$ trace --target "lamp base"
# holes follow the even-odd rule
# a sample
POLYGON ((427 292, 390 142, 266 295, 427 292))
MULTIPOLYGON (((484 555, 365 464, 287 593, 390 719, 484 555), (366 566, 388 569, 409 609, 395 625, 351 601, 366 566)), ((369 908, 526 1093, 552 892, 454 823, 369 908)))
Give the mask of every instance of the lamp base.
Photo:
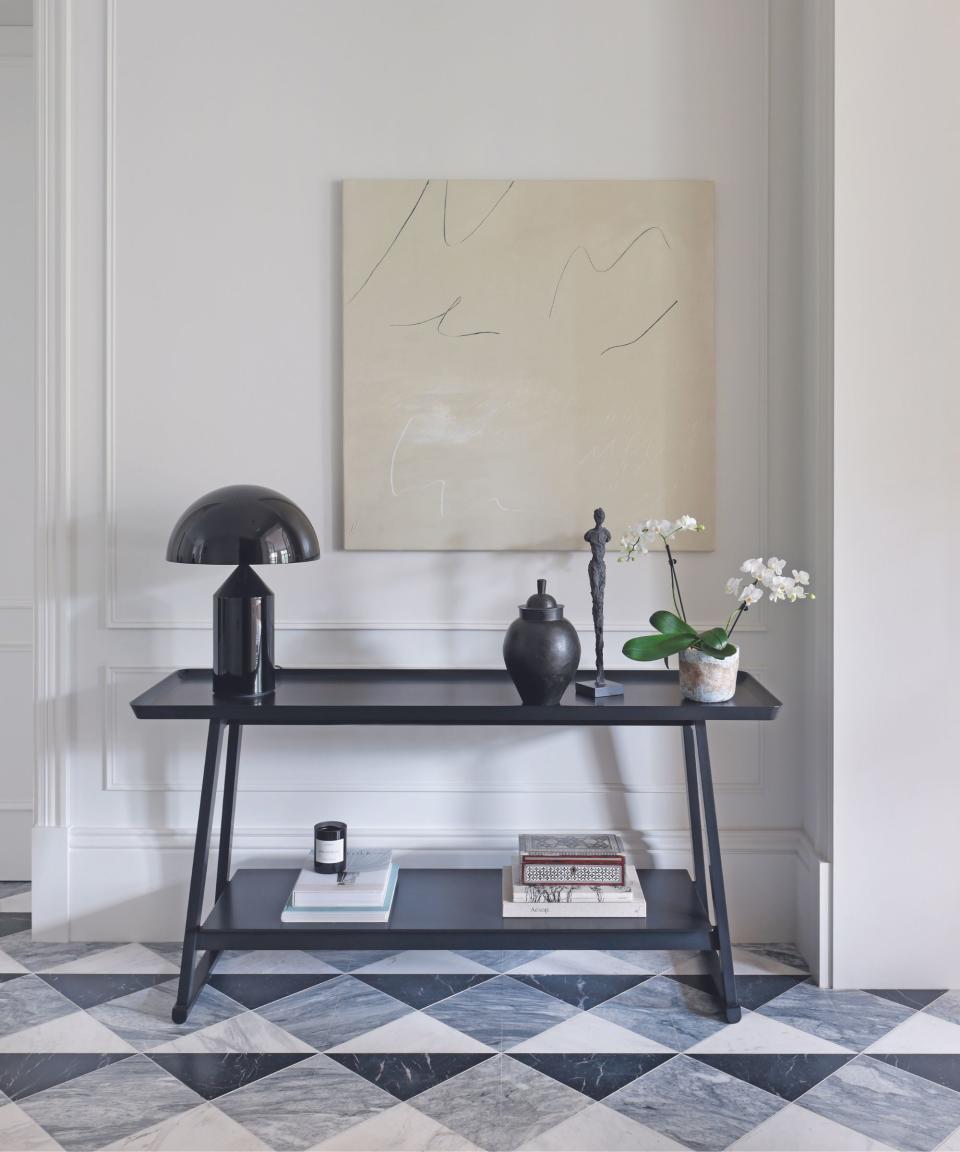
POLYGON ((275 688, 274 642, 274 595, 249 565, 240 564, 213 596, 213 691, 218 697, 255 698, 269 695, 275 688))

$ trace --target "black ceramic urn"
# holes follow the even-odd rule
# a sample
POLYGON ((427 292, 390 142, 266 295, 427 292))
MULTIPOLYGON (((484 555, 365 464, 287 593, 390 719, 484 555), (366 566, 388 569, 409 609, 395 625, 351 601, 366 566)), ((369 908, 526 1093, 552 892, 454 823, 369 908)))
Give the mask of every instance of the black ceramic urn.
POLYGON ((519 607, 520 617, 510 625, 504 640, 503 653, 505 665, 525 705, 556 705, 576 674, 581 653, 579 638, 572 624, 564 618, 562 605, 546 592, 546 580, 540 579, 537 583, 538 591, 519 607))

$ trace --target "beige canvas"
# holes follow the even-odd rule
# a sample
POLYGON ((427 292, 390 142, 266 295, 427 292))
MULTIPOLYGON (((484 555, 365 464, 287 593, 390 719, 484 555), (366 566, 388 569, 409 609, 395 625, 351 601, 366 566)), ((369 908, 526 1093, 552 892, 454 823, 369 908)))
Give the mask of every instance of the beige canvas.
MULTIPOLYGON (((714 339, 713 184, 700 181, 522 181, 356 180, 343 185, 344 532, 347 549, 579 550, 594 507, 602 504, 615 537, 636 518, 694 515, 712 527, 714 503, 714 339)), ((713 548, 713 533, 683 534, 680 547, 713 548)))

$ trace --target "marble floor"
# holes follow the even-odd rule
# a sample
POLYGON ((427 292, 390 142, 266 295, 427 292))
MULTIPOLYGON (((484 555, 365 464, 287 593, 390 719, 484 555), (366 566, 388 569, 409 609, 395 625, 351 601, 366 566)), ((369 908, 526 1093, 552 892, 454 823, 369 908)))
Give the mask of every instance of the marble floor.
POLYGON ((803 959, 791 945, 744 945, 736 949, 737 980, 745 1015, 736 1026, 722 1021, 695 954, 643 952, 273 952, 225 954, 185 1025, 170 1023, 179 950, 176 944, 39 944, 31 941, 28 885, 0 884, 0 1149, 283 1150, 539 1150, 559 1152, 671 1149, 837 1150, 872 1149, 960 1150, 960 992, 925 990, 822 991, 809 982, 803 959))

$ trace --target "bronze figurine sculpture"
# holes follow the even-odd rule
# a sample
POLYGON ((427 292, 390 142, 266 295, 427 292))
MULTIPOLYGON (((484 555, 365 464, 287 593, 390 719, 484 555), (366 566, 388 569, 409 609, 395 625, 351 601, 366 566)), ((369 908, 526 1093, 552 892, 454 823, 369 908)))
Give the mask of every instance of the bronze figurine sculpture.
POLYGON ((606 680, 603 653, 604 598, 606 577, 605 549, 611 538, 611 532, 604 526, 605 512, 601 507, 594 510, 594 526, 584 534, 584 539, 591 547, 591 558, 587 567, 592 601, 592 612, 595 632, 596 676, 594 680, 576 683, 577 694, 590 696, 594 699, 622 695, 624 691, 622 684, 606 680))

